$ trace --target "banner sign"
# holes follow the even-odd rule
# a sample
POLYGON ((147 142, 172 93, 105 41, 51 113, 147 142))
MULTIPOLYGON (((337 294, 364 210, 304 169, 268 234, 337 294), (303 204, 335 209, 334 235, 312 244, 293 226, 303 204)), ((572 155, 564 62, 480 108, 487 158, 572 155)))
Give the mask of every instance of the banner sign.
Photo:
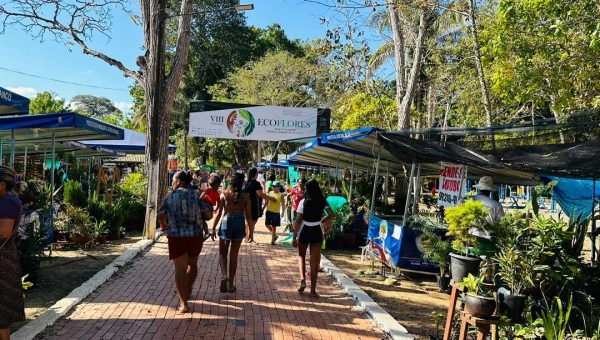
POLYGON ((274 106, 256 106, 251 107, 202 112, 191 112, 189 122, 189 135, 195 137, 271 141, 281 141, 315 137, 317 133, 317 108, 280 107, 274 106))
POLYGON ((373 239, 378 251, 382 251, 390 264, 402 269, 434 273, 439 271, 439 266, 435 263, 427 260, 423 258, 422 233, 406 226, 402 226, 376 216, 370 214, 369 221, 368 240, 373 239))
POLYGON ((466 166, 446 163, 444 163, 441 168, 439 181, 438 204, 445 207, 449 207, 457 205, 458 202, 462 196, 462 192, 465 188, 466 170, 466 166))

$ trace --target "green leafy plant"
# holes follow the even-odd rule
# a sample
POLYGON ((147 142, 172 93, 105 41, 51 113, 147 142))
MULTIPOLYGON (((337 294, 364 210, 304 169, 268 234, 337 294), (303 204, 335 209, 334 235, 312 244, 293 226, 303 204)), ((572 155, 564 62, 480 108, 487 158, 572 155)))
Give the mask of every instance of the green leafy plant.
POLYGON ((97 237, 98 237, 104 234, 108 234, 110 232, 106 227, 106 221, 102 220, 95 219, 94 230, 94 236, 97 237))
POLYGON ((443 323, 446 316, 442 313, 440 313, 432 312, 432 317, 436 325, 436 338, 439 339, 439 329, 441 324, 443 323))
POLYGON ((541 312, 539 317, 542 321, 542 325, 544 329, 544 335, 547 340, 564 340, 567 333, 569 318, 571 313, 573 302, 572 294, 571 296, 565 310, 563 310, 564 306, 560 298, 556 297, 552 300, 551 305, 547 305, 547 309, 541 312))
POLYGON ((32 222, 27 225, 23 233, 18 233, 16 239, 16 244, 19 255, 19 257, 21 272, 30 275, 33 280, 37 282, 37 278, 41 262, 41 259, 45 257, 44 251, 46 239, 45 234, 42 227, 35 222, 32 222))
POLYGON ((493 293, 489 289, 485 288, 484 283, 484 277, 477 277, 469 273, 467 278, 462 282, 456 284, 463 287, 467 289, 467 294, 474 296, 488 297, 492 297, 493 293))
POLYGON ((458 206, 447 208, 445 212, 445 217, 448 224, 448 231, 447 235, 455 238, 452 244, 453 249, 458 253, 464 253, 465 256, 468 256, 469 248, 473 247, 477 241, 476 237, 471 234, 471 230, 484 230, 487 223, 488 210, 484 207, 483 203, 472 200, 468 200, 463 204, 458 206))
POLYGON ((539 260, 535 252, 522 251, 516 247, 503 248, 499 253, 495 255, 494 260, 499 266, 499 271, 497 275, 509 286, 512 295, 520 295, 526 290, 535 287, 534 279, 537 273, 550 269, 548 265, 538 265, 539 260))
POLYGON ((87 198, 83 190, 81 182, 71 181, 65 183, 64 188, 64 200, 65 204, 75 206, 81 208, 85 208, 87 205, 87 198))
POLYGON ((445 276, 448 267, 449 259, 449 255, 452 250, 452 245, 448 239, 443 239, 441 233, 445 232, 446 228, 442 225, 414 214, 408 221, 413 229, 423 232, 422 244, 424 252, 423 253, 423 257, 428 260, 439 264, 440 276, 445 276))

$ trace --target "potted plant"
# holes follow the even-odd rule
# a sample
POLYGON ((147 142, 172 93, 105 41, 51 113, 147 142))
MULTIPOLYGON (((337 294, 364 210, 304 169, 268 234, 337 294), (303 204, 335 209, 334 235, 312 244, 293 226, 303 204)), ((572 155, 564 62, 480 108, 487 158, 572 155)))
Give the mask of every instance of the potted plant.
POLYGON ((67 215, 68 225, 72 228, 72 232, 71 239, 74 243, 82 245, 87 243, 91 241, 94 234, 94 226, 86 210, 72 206, 67 206, 67 215))
POLYGON ((23 275, 28 275, 30 281, 35 284, 38 280, 39 271, 41 263, 41 259, 45 256, 44 251, 46 238, 42 227, 34 222, 27 225, 23 233, 17 233, 16 244, 19 255, 20 268, 23 275))
POLYGON ((440 273, 437 276, 438 288, 445 291, 449 288, 450 278, 447 274, 449 263, 449 256, 452 250, 452 245, 449 239, 445 239, 440 235, 443 235, 445 229, 443 226, 429 220, 416 215, 412 217, 410 227, 423 233, 421 237, 422 241, 423 258, 438 264, 440 273))
POLYGON ((470 255, 470 250, 476 245, 477 239, 472 233, 474 231, 482 231, 487 222, 488 211, 480 201, 468 200, 461 205, 446 209, 445 216, 448 226, 447 236, 454 237, 452 244, 454 252, 450 254, 451 260, 451 264, 450 268, 452 279, 456 282, 460 282, 469 274, 477 274, 478 272, 481 259, 470 255))
POLYGON ((94 235, 96 238, 97 242, 101 244, 105 244, 107 241, 107 237, 109 232, 110 232, 106 227, 106 221, 102 220, 97 220, 96 218, 94 228, 94 235))
POLYGON ((469 273, 467 277, 461 282, 457 284, 466 288, 465 301, 465 308, 468 313, 475 317, 485 319, 490 317, 495 312, 497 304, 492 292, 484 286, 484 277, 477 277, 469 273))

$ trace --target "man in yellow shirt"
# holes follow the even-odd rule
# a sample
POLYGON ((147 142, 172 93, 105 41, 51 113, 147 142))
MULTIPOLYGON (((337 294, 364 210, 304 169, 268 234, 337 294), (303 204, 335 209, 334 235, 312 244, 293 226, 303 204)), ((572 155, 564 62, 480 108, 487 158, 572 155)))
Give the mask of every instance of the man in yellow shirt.
POLYGON ((281 190, 283 185, 278 181, 273 182, 273 190, 268 193, 269 197, 275 198, 275 201, 269 201, 268 204, 267 211, 265 215, 265 224, 267 228, 271 233, 271 244, 274 245, 278 237, 276 234, 276 227, 280 226, 281 222, 281 218, 285 211, 285 205, 284 194, 281 190))

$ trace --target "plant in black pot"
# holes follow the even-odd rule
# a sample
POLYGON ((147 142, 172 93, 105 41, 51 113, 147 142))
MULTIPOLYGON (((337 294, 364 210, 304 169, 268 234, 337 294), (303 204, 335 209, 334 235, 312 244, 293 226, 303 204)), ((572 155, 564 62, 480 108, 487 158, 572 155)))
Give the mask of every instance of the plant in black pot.
POLYGON ((410 227, 421 232, 422 232, 421 241, 423 253, 423 258, 438 264, 440 272, 437 277, 438 288, 445 291, 449 288, 450 279, 447 275, 449 263, 449 257, 452 247, 450 239, 442 237, 446 230, 443 225, 434 222, 416 215, 410 218, 410 227))
POLYGON ((451 265, 450 267, 452 278, 455 282, 460 282, 470 274, 477 275, 481 259, 470 254, 470 250, 477 244, 477 237, 472 234, 475 231, 484 231, 487 223, 488 210, 484 207, 483 203, 472 200, 468 200, 461 205, 446 209, 445 214, 446 221, 448 222, 448 231, 447 236, 453 237, 452 247, 454 252, 450 254, 451 260, 451 265))
POLYGON ((96 239, 97 242, 101 244, 105 244, 107 241, 107 237, 110 231, 106 227, 106 221, 102 220, 95 219, 94 230, 94 235, 96 239))
POLYGON ((41 260, 45 256, 44 251, 46 238, 42 227, 41 227, 34 222, 27 225, 23 233, 18 233, 16 239, 16 244, 19 255, 20 267, 22 276, 28 275, 28 280, 35 284, 37 283, 41 260))
POLYGON ((467 289, 466 290, 465 298, 465 308, 468 313, 475 317, 479 318, 486 319, 492 316, 496 309, 496 301, 493 296, 493 292, 484 285, 484 277, 477 277, 471 274, 469 274, 463 281, 457 284, 467 289))
POLYGON ((504 314, 513 321, 517 322, 521 319, 526 302, 526 298, 525 291, 534 287, 540 273, 550 269, 549 265, 539 265, 539 253, 534 249, 521 249, 516 245, 511 247, 505 248, 495 255, 494 260, 499 265, 499 271, 497 274, 506 285, 509 290, 502 288, 499 291, 499 309, 500 313, 504 314))

